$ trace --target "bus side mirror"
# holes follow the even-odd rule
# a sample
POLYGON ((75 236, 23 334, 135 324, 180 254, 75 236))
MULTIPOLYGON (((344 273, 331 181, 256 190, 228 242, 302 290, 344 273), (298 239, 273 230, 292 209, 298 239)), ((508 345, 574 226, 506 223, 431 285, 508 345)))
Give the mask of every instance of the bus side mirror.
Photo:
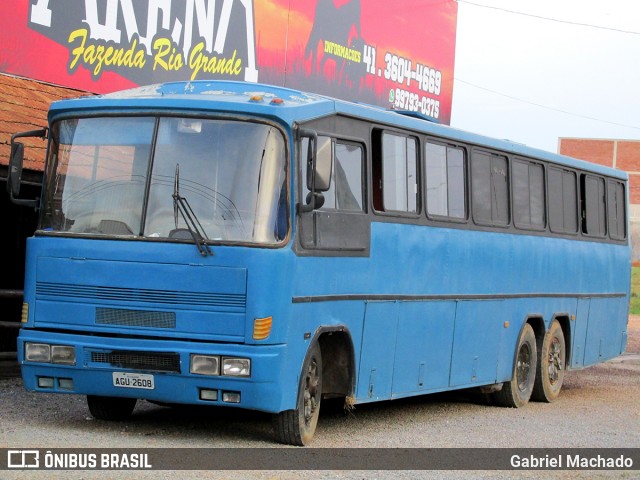
POLYGON ((16 141, 17 138, 34 137, 46 139, 48 130, 46 129, 41 129, 14 134, 11 138, 11 149, 7 179, 7 189, 11 202, 18 205, 28 206, 36 208, 38 204, 38 199, 21 199, 17 198, 20 194, 22 179, 22 173, 24 158, 24 143, 16 141))
POLYGON ((8 173, 7 190, 11 197, 18 197, 20 192, 24 151, 24 144, 20 142, 12 142, 11 147, 11 152, 8 173))
POLYGON ((305 212, 309 212, 322 207, 324 203, 324 197, 321 193, 328 191, 330 187, 332 169, 334 153, 332 139, 329 137, 318 136, 315 131, 305 130, 300 130, 300 136, 308 138, 306 157, 306 182, 309 193, 306 198, 306 204, 301 206, 301 211, 305 212))
MULTIPOLYGON (((333 163, 333 149, 332 142, 330 137, 317 137, 317 143, 315 165, 315 179, 314 179, 315 192, 325 192, 329 190, 333 163)), ((312 187, 309 185, 309 177, 307 180, 308 187, 312 187)), ((308 189, 312 192, 312 188, 308 189)))

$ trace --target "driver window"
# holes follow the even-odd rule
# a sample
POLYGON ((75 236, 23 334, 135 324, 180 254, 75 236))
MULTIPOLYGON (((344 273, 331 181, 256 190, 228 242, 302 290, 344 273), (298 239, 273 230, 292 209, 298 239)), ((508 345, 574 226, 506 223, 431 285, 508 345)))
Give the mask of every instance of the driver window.
MULTIPOLYGON (((339 141, 334 141, 334 166, 329 190, 323 193, 325 201, 320 210, 363 211, 363 182, 362 178, 363 168, 363 147, 358 144, 339 141)), ((301 161, 303 185, 303 199, 309 191, 306 185, 306 161, 301 161)), ((306 152, 308 139, 302 139, 301 152, 306 152)))

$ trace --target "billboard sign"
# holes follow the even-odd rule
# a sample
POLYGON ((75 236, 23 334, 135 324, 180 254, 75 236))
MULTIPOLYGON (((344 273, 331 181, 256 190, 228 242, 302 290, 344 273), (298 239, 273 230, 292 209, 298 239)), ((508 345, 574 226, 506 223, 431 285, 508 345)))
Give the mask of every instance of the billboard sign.
POLYGON ((393 2, 377 0, 14 0, 11 11, 0 17, 0 71, 96 93, 106 93, 124 88, 175 80, 224 79, 269 83, 392 108, 418 111, 446 124, 450 122, 457 12, 456 0, 397 0, 393 2))

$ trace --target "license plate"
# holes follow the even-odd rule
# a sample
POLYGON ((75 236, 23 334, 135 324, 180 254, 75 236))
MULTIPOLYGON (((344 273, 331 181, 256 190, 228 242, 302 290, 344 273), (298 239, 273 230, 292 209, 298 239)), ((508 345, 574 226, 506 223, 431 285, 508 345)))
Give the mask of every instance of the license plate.
POLYGON ((113 372, 113 385, 117 387, 141 389, 154 389, 154 376, 149 374, 143 374, 124 372, 113 372))

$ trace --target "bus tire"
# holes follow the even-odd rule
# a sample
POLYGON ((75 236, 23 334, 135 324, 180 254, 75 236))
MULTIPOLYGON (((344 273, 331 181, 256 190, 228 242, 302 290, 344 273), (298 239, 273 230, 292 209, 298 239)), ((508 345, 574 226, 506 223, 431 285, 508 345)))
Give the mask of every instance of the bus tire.
POLYGON ((554 320, 551 325, 542 342, 542 346, 538 355, 538 361, 536 379, 532 395, 532 399, 536 401, 548 402, 552 402, 558 398, 562 387, 566 365, 566 345, 563 331, 558 321, 554 320))
POLYGON ((88 407, 91 414, 95 419, 110 421, 122 421, 129 418, 135 407, 137 399, 133 398, 119 397, 110 397, 87 395, 87 401, 88 407))
POLYGON ((536 339, 533 329, 530 324, 525 324, 519 336, 516 351, 512 377, 510 381, 504 383, 503 388, 499 391, 492 394, 494 403, 499 406, 517 408, 524 406, 529 400, 533 390, 536 377, 537 352, 536 339))
POLYGON ((275 435, 280 443, 298 446, 308 445, 311 441, 315 432, 319 416, 321 398, 322 394, 322 362, 321 351, 317 342, 311 348, 306 357, 301 374, 298 391, 296 406, 295 410, 288 410, 274 415, 273 419, 275 435))

